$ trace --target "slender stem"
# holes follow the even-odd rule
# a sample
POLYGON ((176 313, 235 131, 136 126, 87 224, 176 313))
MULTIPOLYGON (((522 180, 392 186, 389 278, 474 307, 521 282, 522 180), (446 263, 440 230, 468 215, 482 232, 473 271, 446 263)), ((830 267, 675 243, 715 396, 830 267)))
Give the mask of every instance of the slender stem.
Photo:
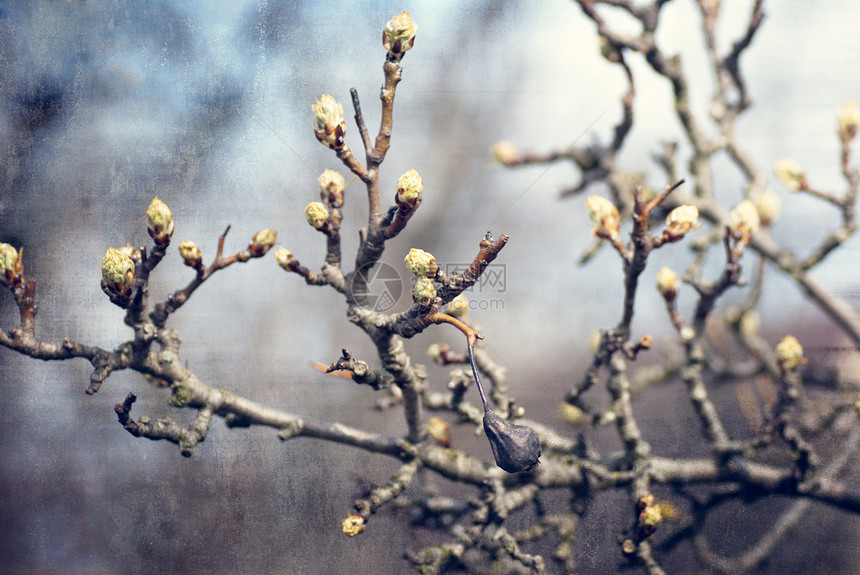
POLYGON ((474 345, 470 339, 469 341, 468 350, 471 367, 473 375, 484 409, 484 413, 491 411, 488 404, 487 398, 480 381, 474 357, 474 345))

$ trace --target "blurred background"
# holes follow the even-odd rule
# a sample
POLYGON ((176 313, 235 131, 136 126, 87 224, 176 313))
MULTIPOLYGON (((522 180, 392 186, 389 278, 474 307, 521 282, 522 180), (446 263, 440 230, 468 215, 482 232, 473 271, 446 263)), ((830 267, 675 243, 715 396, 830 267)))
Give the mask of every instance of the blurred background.
MULTIPOLYGON (((489 350, 508 370, 510 390, 531 417, 561 426, 557 404, 588 362, 590 334, 618 323, 622 300, 621 265, 606 249, 584 268, 575 263, 592 242, 582 197, 560 202, 557 191, 577 182, 577 173, 567 164, 507 170, 489 162, 489 146, 503 138, 539 152, 611 137, 625 86, 620 71, 600 58, 593 26, 572 2, 380 1, 324 3, 270 0, 109 2, 37 1, 0 2, 0 165, 0 240, 24 248, 25 273, 38 284, 38 336, 52 342, 66 336, 111 350, 132 335, 99 287, 99 265, 108 246, 149 244, 143 213, 154 195, 168 203, 176 221, 174 241, 194 240, 210 262, 225 226, 232 225, 225 251, 238 252, 260 228, 277 228, 280 242, 312 270, 322 263, 326 243, 304 222, 303 207, 318 198, 317 176, 326 168, 346 170, 313 136, 311 104, 324 92, 344 103, 348 143, 358 151, 348 89, 356 87, 372 134, 378 126, 384 52, 379 38, 387 19, 408 9, 420 29, 397 92, 392 146, 381 172, 384 206, 393 200, 397 177, 413 167, 425 182, 424 203, 404 233, 389 244, 384 259, 397 269, 411 246, 431 251, 442 264, 469 263, 485 231, 512 236, 497 262, 504 277, 473 294, 472 318, 482 327, 489 350)), ((6 573, 404 573, 403 551, 440 541, 432 532, 406 530, 407 518, 381 512, 359 538, 343 537, 339 525, 363 485, 385 481, 396 468, 394 461, 312 439, 278 442, 272 429, 229 430, 216 419, 206 441, 186 460, 174 445, 133 438, 117 422, 112 407, 133 390, 139 398, 131 414, 191 421, 193 415, 166 405, 168 395, 134 373, 116 373, 93 398, 84 394, 90 370, 86 361, 42 363, 4 349, 0 351, 0 563, 6 573)), ((379 394, 314 370, 310 361, 333 362, 344 348, 373 363, 370 341, 345 319, 342 297, 281 271, 271 256, 222 271, 205 284, 171 320, 183 339, 182 358, 203 380, 279 409, 395 435, 406 433, 400 411, 374 411, 379 394)), ((818 188, 842 191, 834 117, 845 99, 860 99, 860 5, 848 0, 819 3, 786 0, 766 6, 766 21, 741 62, 755 105, 737 124, 738 133, 761 168, 787 156, 801 163, 818 188)), ((858 358, 837 329, 782 276, 770 269, 761 311, 765 335, 774 344, 793 329, 814 361, 852 363, 858 358)), ((826 565, 829 573, 850 572, 860 542, 858 517, 816 506, 809 516, 817 528, 794 534, 800 542, 782 546, 765 568, 768 574, 826 565)), ((650 157, 660 141, 681 139, 668 86, 635 57, 637 123, 621 157, 625 169, 645 173, 652 188, 666 185, 650 157)), ((694 2, 677 0, 665 7, 658 42, 683 56, 697 113, 704 116, 713 88, 694 2)), ((699 430, 691 409, 666 409, 684 388, 665 385, 642 399, 642 421, 656 450, 669 456, 696 453, 686 439, 699 430)), ((660 264, 682 270, 691 256, 682 244, 657 252, 643 278, 633 335, 652 334, 658 342, 646 361, 661 362, 677 345, 653 284, 660 264)), ((784 207, 773 233, 779 242, 803 254, 838 223, 836 212, 808 198, 790 194, 773 181, 784 207)), ((577 557, 583 573, 607 573, 620 564, 615 538, 630 519, 607 504, 594 506, 581 533, 577 557)), ((728 509, 714 550, 736 554, 766 527, 779 507, 728 509)), ((859 302, 856 237, 821 265, 815 276, 852 304, 859 302)), ((362 188, 347 188, 343 227, 345 263, 351 261, 366 211, 362 188)), ((158 301, 194 277, 172 250, 152 276, 151 295, 158 301)), ((726 207, 742 199, 742 175, 724 158, 715 162, 716 193, 726 207)), ((720 45, 729 46, 745 27, 751 2, 724 2, 720 45)), ((430 363, 424 351, 433 342, 462 346, 460 335, 436 326, 407 343, 415 362, 430 363)), ((746 432, 731 389, 714 390, 737 434, 746 432)), ((488 460, 489 448, 465 429, 455 430, 455 443, 488 460)), ((11 295, 0 296, 0 326, 9 331, 19 321, 11 295)), ((667 560, 676 573, 695 571, 688 545, 667 560)), ((442 390, 448 371, 431 365, 428 386, 442 390)), ((468 495, 471 491, 431 478, 441 488, 468 495)), ((611 433, 600 433, 605 449, 618 447, 611 433)), ((681 306, 689 313, 694 297, 681 291, 681 306)), ((742 299, 738 289, 723 304, 742 299)))

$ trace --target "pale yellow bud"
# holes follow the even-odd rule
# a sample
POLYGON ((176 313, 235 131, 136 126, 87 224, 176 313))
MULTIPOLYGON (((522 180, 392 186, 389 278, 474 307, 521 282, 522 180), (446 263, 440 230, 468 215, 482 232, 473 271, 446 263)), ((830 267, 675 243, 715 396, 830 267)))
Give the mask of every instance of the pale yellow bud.
POLYGON ((352 512, 348 512, 348 517, 342 521, 342 529, 343 533, 351 537, 355 536, 361 533, 365 530, 366 520, 360 513, 354 514, 352 512))
POLYGON ((844 143, 849 143, 856 137, 860 123, 860 106, 854 101, 849 100, 842 105, 837 120, 837 130, 840 140, 844 143))
POLYGON ((449 447, 451 442, 451 429, 449 424, 443 419, 439 417, 430 417, 427 421, 427 427, 428 433, 434 440, 437 444, 443 447, 449 447))
POLYGON ((115 295, 123 297, 128 297, 131 295, 135 277, 134 274, 135 265, 131 258, 111 246, 106 253, 103 259, 101 268, 103 281, 108 290, 115 295))
POLYGON ((399 178, 397 184, 397 192, 395 200, 396 204, 401 207, 405 207, 414 208, 420 201, 423 188, 423 182, 420 176, 416 170, 410 169, 399 178))
POLYGON ((439 365, 445 365, 445 361, 444 356, 446 352, 450 351, 449 345, 443 344, 433 344, 428 347, 426 354, 431 358, 431 360, 435 363, 439 365))
POLYGON ((415 37, 418 27, 413 21, 408 12, 404 11, 399 15, 392 18, 386 25, 384 30, 382 39, 384 48, 388 51, 394 61, 399 61, 402 57, 404 53, 413 47, 415 37))
POLYGON ((309 224, 316 229, 321 229, 327 224, 329 213, 323 204, 319 202, 311 202, 306 207, 304 213, 309 224))
POLYGON ((781 369, 785 372, 791 372, 795 370, 798 365, 805 362, 803 358, 803 348, 797 339, 793 336, 787 334, 776 347, 776 351, 777 359, 781 369))
POLYGON ((788 190, 796 192, 807 189, 808 185, 803 169, 794 161, 790 159, 783 159, 773 164, 773 171, 775 175, 779 180, 788 190))
POLYGON ((760 332, 761 324, 761 315, 755 310, 746 310, 740 318, 739 326, 739 330, 741 334, 747 337, 752 337, 756 335, 760 332))
POLYGON ((337 171, 326 169, 318 179, 320 187, 321 201, 325 204, 327 204, 334 208, 339 208, 343 206, 343 191, 345 187, 345 181, 343 176, 337 171))
POLYGON ((587 423, 587 414, 580 408, 566 402, 562 402, 559 407, 559 416, 563 421, 572 427, 580 427, 587 423))
POLYGON ((447 314, 457 318, 465 316, 468 312, 469 306, 468 300, 464 294, 461 293, 448 303, 445 307, 447 314))
POLYGON ((411 272, 418 275, 426 276, 431 278, 435 276, 438 270, 438 266, 433 255, 420 249, 411 248, 405 259, 407 266, 411 272))
POLYGON ((657 289, 666 301, 671 303, 675 298, 680 285, 679 279, 675 272, 668 267, 664 266, 658 271, 657 282, 657 289))
POLYGON ((178 247, 179 253, 182 258, 185 265, 194 268, 199 267, 202 263, 202 252, 193 241, 182 241, 178 247))
POLYGON ((283 269, 290 272, 292 268, 291 264, 297 261, 290 250, 286 249, 282 247, 280 247, 274 251, 274 256, 278 265, 283 269))
POLYGON ((600 196, 592 195, 586 201, 586 206, 588 210, 590 219, 597 224, 592 231, 592 235, 606 239, 614 239, 618 237, 620 222, 620 216, 617 208, 608 200, 600 196))
POLYGON ((416 276, 413 288, 413 302, 422 307, 428 307, 436 296, 436 290, 432 280, 424 276, 416 276))
POLYGON ((23 266, 21 260, 21 253, 11 245, 6 243, 0 243, 0 285, 15 288, 21 281, 21 275, 23 272, 23 266))
POLYGON ((732 236, 745 242, 749 242, 751 238, 758 230, 760 226, 760 218, 755 206, 750 200, 744 200, 732 209, 729 215, 729 226, 732 236))
POLYGON ((277 240, 277 231, 270 229, 263 229, 254 235, 247 249, 251 254, 252 257, 261 257, 273 247, 277 240))
POLYGON ((777 220, 781 211, 781 201, 777 193, 770 189, 764 189, 750 197, 758 213, 761 225, 767 227, 777 220))
POLYGON ((663 519, 662 511, 660 505, 656 504, 649 504, 640 512, 639 521, 639 528, 642 533, 647 536, 654 532, 661 523, 663 519))
POLYGON ((139 249, 135 248, 129 243, 117 250, 127 256, 136 264, 142 262, 142 255, 139 249))
POLYGON ((343 147, 346 128, 346 124, 344 118, 342 105, 336 101, 333 97, 327 94, 324 94, 311 106, 315 116, 314 123, 315 135, 320 142, 332 149, 336 150, 343 147))
POLYGON ((493 158, 498 162, 504 165, 509 166, 516 165, 523 159, 519 149, 510 141, 499 141, 491 146, 490 151, 493 158))
POLYGON ((146 211, 146 215, 147 229, 150 236, 157 245, 163 247, 168 246, 174 230, 174 223, 171 211, 163 201, 156 197, 151 202, 146 211))
POLYGON ((666 227, 663 233, 664 238, 668 241, 674 241, 679 239, 684 236, 687 232, 697 229, 701 225, 698 221, 699 212, 697 207, 690 205, 683 205, 675 208, 669 213, 666 219, 666 227))

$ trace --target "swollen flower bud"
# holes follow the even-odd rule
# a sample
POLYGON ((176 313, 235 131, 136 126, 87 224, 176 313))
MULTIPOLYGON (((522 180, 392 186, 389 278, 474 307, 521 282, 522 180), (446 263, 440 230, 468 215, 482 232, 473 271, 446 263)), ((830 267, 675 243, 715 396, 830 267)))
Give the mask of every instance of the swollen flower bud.
POLYGON ((402 208, 414 208, 420 203, 423 186, 423 182, 420 176, 416 170, 410 169, 399 178, 397 184, 397 193, 395 199, 395 203, 402 208))
POLYGON ((666 219, 666 227, 663 232, 663 237, 665 241, 676 241, 682 238, 688 232, 696 229, 701 226, 698 221, 699 212, 697 207, 690 205, 683 205, 675 208, 669 213, 666 219))
POLYGON ((447 344, 440 344, 436 343, 429 346, 426 353, 431 359, 435 363, 439 365, 445 365, 445 355, 451 350, 447 344))
POLYGON ((512 166, 517 164, 523 159, 519 149, 510 141, 499 141, 491 146, 490 151, 493 158, 498 162, 507 166, 512 166))
POLYGON ((746 243, 748 243, 753 235, 757 232, 760 226, 760 219, 755 206, 750 200, 744 200, 732 209, 729 215, 729 226, 732 236, 746 243))
POLYGON ((541 453, 540 441, 533 429, 526 426, 512 424, 497 415, 492 410, 487 410, 484 415, 483 422, 485 433, 490 443, 496 463, 500 468, 510 473, 516 473, 526 471, 532 471, 538 466, 541 453))
POLYGON ((142 262, 142 254, 140 250, 134 247, 129 243, 117 250, 127 256, 136 264, 142 262))
POLYGON ((126 298, 131 295, 135 279, 134 274, 135 264, 129 257, 111 246, 106 253, 103 259, 101 268, 103 281, 105 286, 110 293, 126 298))
POLYGON ((386 24, 382 38, 383 46, 389 53, 392 60, 396 62, 402 58, 405 52, 413 47, 415 37, 418 27, 411 18, 408 12, 404 11, 399 15, 394 17, 386 24))
POLYGON ((445 307, 446 313, 451 316, 457 318, 465 316, 468 312, 469 308, 469 304, 468 300, 464 294, 461 293, 448 303, 445 307))
POLYGON ((433 255, 420 249, 411 248, 405 259, 407 266, 411 272, 417 275, 432 278, 435 276, 438 270, 438 266, 433 255))
POLYGON ((171 211, 163 201, 156 197, 151 202, 146 211, 146 215, 147 229, 150 236, 159 247, 166 247, 169 243, 174 230, 174 223, 171 211))
POLYGON ((314 228, 320 230, 327 224, 329 213, 323 204, 319 202, 311 202, 306 207, 304 213, 309 224, 314 228))
POLYGON ((6 243, 0 243, 0 285, 13 288, 17 287, 22 281, 21 276, 23 272, 23 266, 21 260, 21 253, 11 245, 6 243))
POLYGON ((436 296, 436 290, 432 280, 424 276, 416 276, 413 288, 413 302, 422 307, 428 307, 436 296))
POLYGON ((781 207, 781 202, 779 196, 772 189, 764 189, 750 197, 758 213, 761 226, 768 227, 779 218, 781 207))
POLYGON ((427 420, 427 425, 428 433, 438 445, 449 448, 451 440, 451 429, 448 423, 443 419, 439 417, 432 417, 427 420))
POLYGON ((179 244, 178 249, 185 265, 193 268, 197 268, 202 265, 202 252, 193 241, 184 241, 179 244))
POLYGON ((837 121, 837 130, 840 140, 844 143, 849 143, 856 137, 860 123, 860 106, 854 101, 846 101, 840 110, 837 121))
POLYGON ((618 237, 620 222, 620 216, 617 208, 608 200, 600 196, 592 195, 586 201, 586 206, 589 212, 590 219, 597 224, 592 231, 592 235, 606 239, 614 239, 618 237))
POLYGON ((673 302, 677 294, 680 283, 678 278, 674 271, 664 265, 658 272, 657 281, 657 289, 666 301, 669 303, 673 302))
POLYGON ((805 362, 803 355, 803 349, 800 343, 794 336, 789 335, 784 337, 776 347, 777 360, 782 371, 787 373, 795 370, 798 365, 805 362))
POLYGON ((794 161, 790 159, 783 159, 773 164, 773 171, 775 175, 784 186, 791 191, 797 192, 808 188, 808 183, 802 168, 794 161))
POLYGON ((348 512, 348 516, 342 523, 342 529, 343 533, 351 537, 355 536, 361 533, 365 530, 366 522, 366 518, 360 513, 353 514, 352 512, 348 512))
POLYGON ((267 253, 274 245, 277 240, 277 231, 270 229, 263 229, 255 234, 252 238, 251 242, 248 246, 247 250, 251 255, 253 257, 261 257, 267 253))
POLYGON ((343 191, 345 187, 345 181, 343 176, 337 171, 326 169, 318 179, 320 189, 321 201, 325 204, 327 204, 333 208, 339 208, 343 206, 343 191))
POLYGON ((292 267, 297 260, 293 255, 291 251, 282 247, 280 247, 274 252, 274 256, 278 265, 283 269, 287 271, 292 271, 292 267))
POLYGON ((662 510, 659 504, 649 503, 642 508, 639 517, 639 526, 640 534, 646 537, 654 533, 658 527, 662 523, 663 517, 662 510))
POLYGON ((336 150, 343 147, 346 128, 346 124, 344 118, 342 105, 336 101, 333 97, 327 94, 324 94, 311 106, 315 116, 314 125, 315 135, 320 142, 332 149, 336 150))

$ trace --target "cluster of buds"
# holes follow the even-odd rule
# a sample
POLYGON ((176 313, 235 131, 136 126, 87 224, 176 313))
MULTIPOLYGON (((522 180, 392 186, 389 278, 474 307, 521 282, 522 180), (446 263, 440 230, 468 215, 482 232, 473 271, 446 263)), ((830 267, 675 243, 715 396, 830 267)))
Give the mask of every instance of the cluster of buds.
POLYGON ((298 261, 294 256, 291 251, 280 246, 274 253, 274 256, 278 265, 286 271, 294 271, 294 268, 298 265, 298 261))
POLYGON ((663 242, 674 242, 683 238, 685 234, 700 227, 701 224, 698 222, 699 212, 697 207, 690 205, 682 205, 673 209, 668 215, 666 219, 666 226, 662 234, 663 242))
POLYGON ((387 23, 383 32, 382 40, 383 46, 388 53, 387 57, 390 61, 399 62, 407 51, 413 47, 415 37, 418 27, 413 21, 408 12, 404 11, 399 15, 394 17, 387 23))
POLYGON ((729 216, 729 230, 733 238, 745 245, 749 243, 752 237, 759 229, 761 224, 758 212, 754 204, 749 200, 744 200, 731 210, 729 216))
POLYGON ((121 251, 110 246, 103 259, 101 267, 103 283, 103 287, 111 294, 126 299, 131 297, 133 289, 135 278, 134 274, 135 264, 130 257, 121 251))
POLYGON ((329 219, 329 213, 325 206, 320 202, 311 202, 305 207, 304 214, 309 225, 314 228, 322 231, 327 226, 329 219))
POLYGON ((15 288, 23 282, 23 265, 21 259, 21 251, 15 249, 12 245, 5 243, 0 243, 0 284, 6 287, 15 288))
POLYGON ((252 238, 246 250, 250 253, 251 257, 261 257, 264 255, 273 247, 277 240, 277 231, 270 229, 263 229, 255 234, 252 238))
POLYGON ((796 162, 790 159, 784 159, 774 163, 773 170, 774 174, 784 187, 791 191, 795 192, 807 190, 809 185, 803 170, 796 162))
POLYGON ((793 372, 797 366, 807 362, 803 356, 803 348, 797 339, 793 336, 787 334, 776 347, 776 354, 778 363, 781 370, 785 373, 793 372))
POLYGON ((412 248, 404 259, 408 268, 415 276, 412 295, 414 303, 422 307, 429 307, 436 296, 436 290, 432 280, 438 272, 438 266, 433 255, 420 249, 412 248))
POLYGON ((185 265, 197 269, 202 266, 202 252, 193 241, 184 241, 179 244, 178 249, 185 265))
POLYGON ((649 536, 656 531, 663 519, 663 514, 660 505, 655 503, 653 495, 649 493, 640 497, 637 502, 637 511, 639 511, 638 522, 639 536, 643 538, 649 536))
POLYGON ((158 198, 154 197, 146 211, 146 216, 147 230, 156 245, 160 247, 165 247, 169 245, 174 229, 174 223, 172 213, 166 204, 158 198))
POLYGON ((345 187, 345 181, 343 176, 337 171, 326 169, 320 176, 318 180, 320 187, 320 192, 321 202, 333 208, 340 208, 343 206, 344 198, 343 192, 345 187))
POLYGON ((675 300, 680 284, 679 279, 673 270, 668 267, 664 266, 659 271, 657 277, 657 288, 660 293, 667 303, 671 303, 675 300))
POLYGON ((416 170, 410 169, 399 178, 397 184, 397 192, 395 198, 396 205, 402 210, 412 210, 417 207, 421 200, 421 194, 423 190, 423 182, 420 176, 416 170))
POLYGON ((346 519, 342 523, 342 529, 343 533, 351 537, 353 537, 361 533, 365 530, 367 519, 362 513, 352 513, 350 510, 346 519))
POLYGON ((620 215, 617 207, 608 200, 600 196, 592 195, 586 201, 586 206, 591 220, 596 224, 592 231, 592 235, 603 239, 616 240, 618 237, 620 225, 620 215))
POLYGON ((328 94, 324 94, 311 106, 314 113, 314 129, 317 139, 322 143, 331 149, 336 150, 343 148, 346 129, 346 125, 343 114, 343 106, 328 94))
POLYGON ((856 137, 860 123, 860 107, 855 101, 847 101, 840 110, 837 120, 837 132, 841 142, 846 144, 851 142, 856 137))

